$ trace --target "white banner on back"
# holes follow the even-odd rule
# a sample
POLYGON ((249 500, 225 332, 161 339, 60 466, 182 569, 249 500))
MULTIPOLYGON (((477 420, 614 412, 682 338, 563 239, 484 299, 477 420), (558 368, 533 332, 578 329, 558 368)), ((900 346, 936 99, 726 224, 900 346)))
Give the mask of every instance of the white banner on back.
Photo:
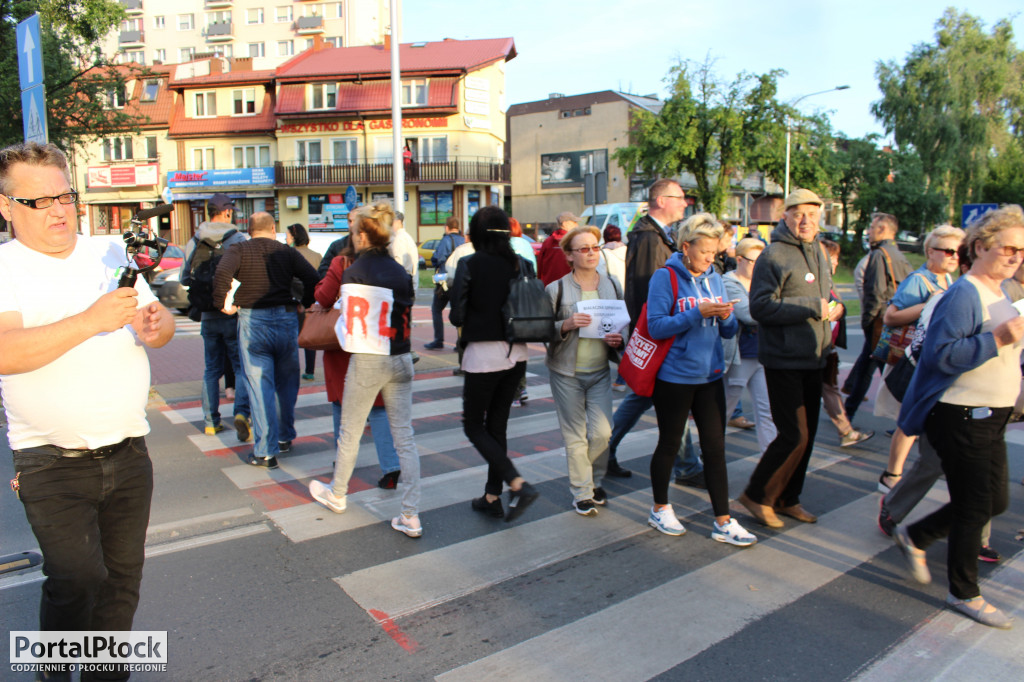
POLYGON ((390 355, 390 343, 396 332, 390 325, 391 316, 394 303, 393 290, 386 288, 352 283, 342 284, 340 298, 335 305, 341 312, 335 328, 336 334, 343 349, 351 353, 390 355))

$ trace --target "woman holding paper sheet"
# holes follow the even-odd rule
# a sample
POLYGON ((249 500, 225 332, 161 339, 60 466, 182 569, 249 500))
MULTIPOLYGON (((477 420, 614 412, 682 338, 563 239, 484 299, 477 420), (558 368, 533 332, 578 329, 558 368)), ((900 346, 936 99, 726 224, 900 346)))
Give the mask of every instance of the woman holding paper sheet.
POLYGON ((391 522, 392 528, 411 537, 421 537, 422 528, 418 515, 420 492, 420 465, 412 427, 412 394, 413 366, 410 351, 410 315, 415 293, 411 277, 388 253, 393 215, 391 207, 381 202, 359 217, 358 226, 352 225, 351 238, 358 257, 344 272, 342 280, 342 313, 348 334, 342 340, 343 348, 351 352, 345 383, 341 411, 341 431, 333 480, 329 486, 317 480, 310 481, 310 491, 313 498, 337 514, 346 511, 349 480, 355 467, 361 436, 376 395, 382 394, 401 468, 399 487, 402 491, 402 511, 391 522))
POLYGON ((728 479, 724 452, 725 396, 722 377, 725 369, 721 339, 734 337, 739 327, 732 307, 737 301, 728 299, 721 277, 715 272, 713 265, 724 230, 712 214, 700 213, 685 220, 676 233, 679 252, 670 257, 665 267, 655 272, 650 282, 647 306, 648 331, 656 339, 674 338, 674 342, 658 372, 652 397, 659 427, 659 438, 650 466, 654 503, 647 523, 667 535, 682 535, 685 531, 668 502, 668 487, 675 458, 691 410, 698 428, 705 469, 705 476, 715 518, 711 537, 717 541, 744 547, 754 544, 757 539, 729 515, 728 479), (674 298, 671 277, 678 281, 678 297, 674 298))
POLYGON ((557 339, 548 344, 546 365, 550 371, 549 378, 557 415, 565 444, 570 489, 576 513, 586 516, 597 515, 597 506, 605 506, 607 497, 601 485, 607 466, 612 419, 611 377, 609 370, 609 350, 623 347, 621 325, 608 324, 609 331, 600 328, 597 333, 580 334, 582 329, 594 327, 598 322, 592 315, 580 311, 580 303, 587 301, 614 301, 623 299, 622 291, 607 274, 599 272, 600 254, 600 233, 595 226, 583 225, 571 229, 559 243, 572 269, 569 273, 545 287, 555 309, 557 339))

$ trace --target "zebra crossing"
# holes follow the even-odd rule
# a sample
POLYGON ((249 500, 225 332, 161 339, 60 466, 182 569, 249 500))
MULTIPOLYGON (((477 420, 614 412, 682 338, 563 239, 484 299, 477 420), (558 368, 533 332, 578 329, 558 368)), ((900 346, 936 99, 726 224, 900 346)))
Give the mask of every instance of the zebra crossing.
MULTIPOLYGON (((1019 671, 1024 622, 1009 633, 993 633, 941 608, 945 590, 939 550, 931 553, 937 583, 926 588, 910 583, 894 545, 873 526, 878 507, 873 480, 887 452, 839 448, 825 421, 809 469, 804 503, 820 515, 817 525, 788 523, 780 532, 761 528, 736 504, 732 513, 760 539, 752 549, 736 549, 709 540, 710 504, 705 493, 672 485, 669 498, 690 533, 680 539, 661 535, 645 524, 651 500, 645 466, 658 438, 652 411, 620 445, 619 461, 635 472, 633 479, 605 481, 610 500, 595 518, 579 517, 570 507, 564 451, 545 376, 529 373, 529 405, 513 410, 508 429, 509 448, 522 475, 541 490, 542 499, 514 524, 492 523, 468 510, 468 501, 482 490, 487 468, 461 432, 461 378, 429 371, 414 381, 414 427, 423 467, 422 540, 409 541, 388 528, 387 520, 399 510, 398 494, 373 486, 379 471, 372 439, 364 435, 345 514, 332 514, 311 500, 306 486, 311 479, 329 480, 334 456, 330 407, 321 386, 303 388, 296 406, 298 439, 277 470, 264 470, 242 463, 252 444, 238 444, 232 432, 203 436, 201 407, 194 402, 168 405, 161 413, 204 456, 223 459, 224 479, 262 505, 264 516, 290 545, 339 552, 339 570, 325 577, 337 585, 339 599, 352 604, 395 642, 397 655, 410 656, 410 679, 561 680, 579 678, 622 680, 717 678, 703 667, 755 630, 786 630, 798 608, 833 609, 838 643, 827 640, 853 662, 843 673, 825 672, 814 678, 884 680, 913 674, 915 657, 926 657, 930 679, 963 679, 964 661, 988 652, 986 679, 1010 679, 1007 671, 1019 671), (860 605, 831 603, 836 585, 870 602, 876 615, 894 610, 881 626, 896 646, 857 650, 858 618, 843 622, 860 605), (496 605, 513 611, 525 622, 513 628, 495 611, 496 605), (367 541, 396 549, 387 553, 360 552, 367 541), (900 610, 912 607, 921 617, 901 623, 900 610), (468 518, 468 528, 455 529, 454 518, 468 518)), ((986 594, 1024 621, 1024 571, 1007 529, 1020 521, 1020 486, 1011 489, 1011 513, 995 526, 1006 561, 996 570, 982 569, 986 594)), ((737 497, 759 458, 753 433, 728 429, 726 441, 732 498, 737 497)), ((773 676, 754 659, 725 664, 733 679, 761 679, 773 676)), ((939 484, 917 511, 925 514, 947 498, 939 484)), ((802 636, 828 639, 827 627, 802 636)), ((320 676, 308 670, 311 679, 329 679, 326 667, 320 676)), ((1024 439, 1016 430, 1008 440, 1020 444, 1024 439)))

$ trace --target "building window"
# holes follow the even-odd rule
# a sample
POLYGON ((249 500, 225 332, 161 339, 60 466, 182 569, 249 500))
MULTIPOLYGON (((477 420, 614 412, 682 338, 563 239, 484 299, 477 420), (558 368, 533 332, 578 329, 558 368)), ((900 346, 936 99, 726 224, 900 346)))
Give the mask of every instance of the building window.
POLYGON ((214 150, 211 146, 206 148, 196 148, 192 150, 192 166, 191 170, 211 170, 215 169, 214 160, 214 150))
POLYGON ((196 93, 195 98, 195 115, 197 118, 204 117, 214 117, 217 115, 216 110, 216 93, 213 91, 196 93))
POLYGON ((237 90, 233 91, 234 110, 233 108, 233 115, 252 115, 256 113, 255 96, 255 91, 252 87, 247 89, 237 90))
POLYGON ((359 162, 357 151, 357 139, 353 138, 337 139, 332 141, 333 153, 333 163, 337 165, 353 165, 359 162))
POLYGON ((220 11, 210 12, 206 13, 207 24, 209 26, 216 24, 226 23, 230 24, 232 20, 230 10, 224 10, 220 11))
POLYGON ((177 26, 179 31, 190 30, 194 30, 194 14, 179 14, 177 17, 177 26))
POLYGON ((140 50, 135 51, 125 51, 120 54, 120 63, 135 63, 141 65, 145 65, 144 51, 140 50))
POLYGON ((298 162, 303 165, 312 164, 318 165, 322 163, 321 144, 320 140, 298 140, 296 144, 298 162))
POLYGON ((331 38, 333 37, 324 38, 323 41, 325 45, 331 45, 338 48, 343 47, 343 38, 340 36, 331 38))
POLYGON ((143 102, 151 102, 156 100, 160 85, 160 81, 155 79, 149 79, 144 82, 140 99, 143 102))
POLYGON ((442 225, 449 217, 453 216, 453 194, 452 190, 436 191, 419 190, 419 225, 442 225))
POLYGON ((179 48, 179 62, 183 63, 191 61, 194 57, 195 53, 195 47, 187 47, 185 48, 179 48))
POLYGON ((312 48, 314 44, 314 40, 312 39, 306 39, 305 41, 305 45, 304 50, 308 50, 312 48))
POLYGON ((133 32, 141 32, 143 29, 143 18, 130 18, 124 20, 122 24, 122 30, 133 32))
POLYGON ((131 137, 116 137, 104 139, 102 144, 104 161, 116 161, 129 160, 133 159, 133 146, 131 137))
POLYGON ((324 16, 324 11, 323 5, 313 4, 306 4, 303 8, 303 12, 305 17, 318 16, 324 16))
POLYGON ((225 45, 221 45, 213 46, 213 53, 215 56, 227 58, 229 59, 233 57, 233 44, 227 44, 225 45))
POLYGON ((247 145, 233 147, 234 163, 235 168, 243 168, 266 167, 271 165, 269 145, 247 145))
POLYGON ((283 41, 278 41, 277 46, 277 52, 278 56, 290 56, 294 54, 294 45, 292 40, 285 40, 283 41))
POLYGON ((256 43, 248 43, 249 53, 249 57, 254 58, 261 57, 265 57, 265 43, 261 42, 256 43))
POLYGON ((293 15, 292 6, 288 5, 286 6, 277 6, 275 12, 275 22, 289 22, 293 20, 293 15))
POLYGON ((108 91, 107 95, 110 108, 119 109, 123 108, 127 102, 126 88, 123 84, 115 87, 108 91))
POLYGON ((333 83, 327 84, 315 84, 311 85, 311 92, 310 109, 315 110, 328 109, 332 109, 336 108, 337 102, 337 84, 333 83))
POLYGON ((380 164, 391 163, 393 159, 394 146, 392 137, 388 136, 386 137, 378 137, 374 138, 374 163, 380 164))
POLYGON ((401 102, 402 106, 423 106, 427 104, 428 90, 429 81, 425 79, 415 79, 411 80, 403 80, 401 88, 401 102))
POLYGON ((156 160, 158 155, 157 152, 157 136, 148 136, 145 138, 146 148, 146 159, 152 160, 156 160))
POLYGON ((165 18, 164 16, 155 16, 153 19, 153 27, 156 29, 164 29, 166 25, 165 18))
POLYGON ((335 18, 343 18, 343 8, 344 2, 337 2, 332 4, 334 8, 333 17, 335 18))
POLYGON ((263 8, 251 8, 247 10, 246 19, 246 23, 250 25, 263 24, 264 22, 264 12, 263 8))
POLYGON ((166 60, 166 49, 155 49, 154 52, 154 62, 164 63, 166 60))
POLYGON ((444 162, 448 160, 447 153, 447 139, 445 135, 438 137, 406 138, 406 142, 409 143, 414 159, 421 162, 444 162))

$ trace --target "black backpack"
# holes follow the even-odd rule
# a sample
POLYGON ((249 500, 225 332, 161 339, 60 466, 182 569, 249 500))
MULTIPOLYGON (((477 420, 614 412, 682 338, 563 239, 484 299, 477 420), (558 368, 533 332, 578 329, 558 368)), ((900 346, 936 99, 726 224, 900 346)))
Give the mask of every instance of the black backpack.
POLYGON ((219 241, 214 241, 208 238, 198 241, 192 254, 191 263, 191 281, 188 292, 188 299, 190 304, 189 318, 194 321, 200 321, 202 312, 213 312, 217 310, 213 302, 213 281, 217 266, 225 250, 224 242, 238 231, 232 228, 224 234, 219 241))
POLYGON ((506 340, 511 343, 542 342, 546 343, 555 340, 555 312, 551 302, 546 293, 544 283, 536 277, 531 264, 520 256, 516 275, 511 279, 508 296, 502 308, 502 313, 505 324, 506 340))

